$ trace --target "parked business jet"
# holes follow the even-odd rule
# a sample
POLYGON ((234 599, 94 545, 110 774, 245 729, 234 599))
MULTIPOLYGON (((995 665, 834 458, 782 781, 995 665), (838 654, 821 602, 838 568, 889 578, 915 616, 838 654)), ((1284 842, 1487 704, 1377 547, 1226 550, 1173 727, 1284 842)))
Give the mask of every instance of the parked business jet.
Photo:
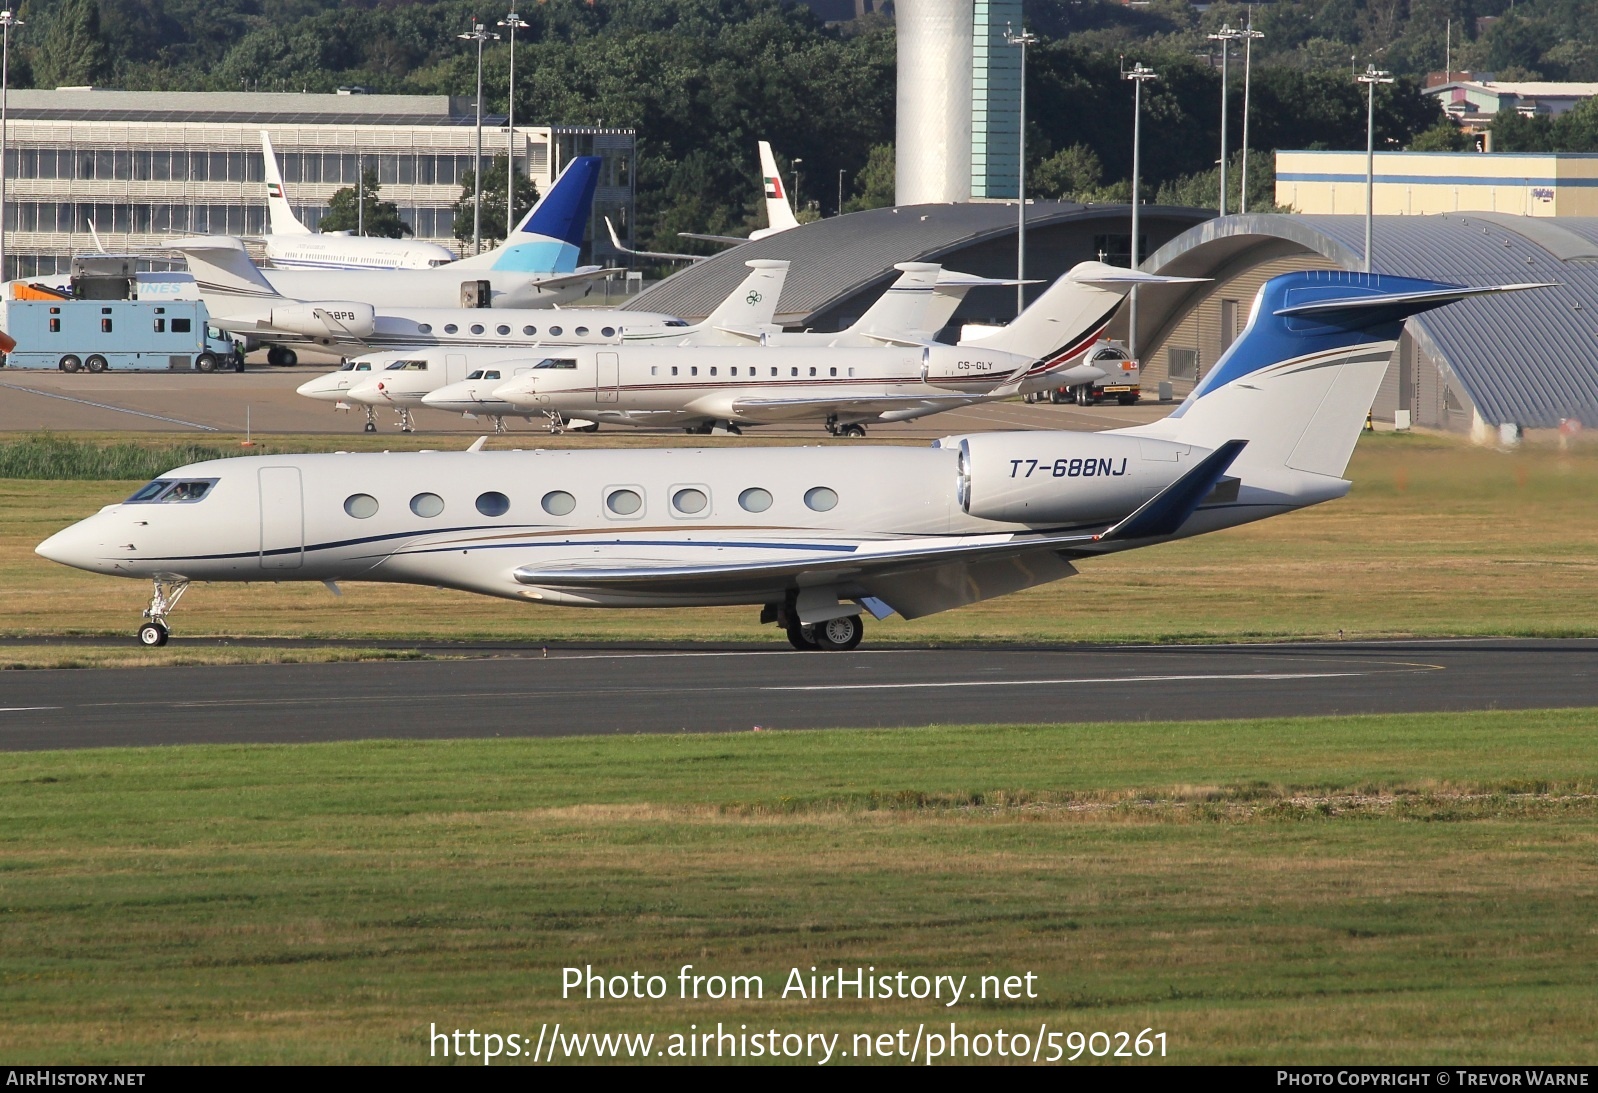
POLYGON ((260 270, 251 262, 240 239, 222 236, 171 240, 166 248, 183 254, 215 326, 250 337, 252 341, 286 345, 309 342, 332 346, 363 345, 377 306, 392 314, 401 309, 454 309, 469 295, 474 310, 479 306, 507 309, 545 308, 583 298, 606 269, 575 266, 598 180, 599 157, 576 157, 501 247, 433 269, 345 271, 323 270, 260 270))
POLYGON ((286 198, 279 167, 268 132, 261 130, 270 233, 262 238, 266 257, 274 268, 327 270, 428 269, 452 263, 458 256, 441 246, 419 241, 354 235, 349 232, 313 232, 298 219, 286 198))
MULTIPOLYGON (((757 346, 696 349, 691 353, 672 347, 631 344, 583 348, 549 356, 530 371, 494 390, 494 396, 520 409, 636 426, 680 426, 692 432, 740 431, 744 426, 815 421, 835 435, 863 437, 868 423, 910 420, 977 402, 1025 394, 1029 384, 1088 382, 1105 374, 1082 360, 1133 284, 1156 285, 1176 280, 1088 261, 1062 276, 1007 327, 983 331, 980 340, 948 345, 932 341, 927 330, 890 338, 879 331, 836 341, 829 335, 772 335, 757 346)), ((944 321, 953 309, 938 301, 935 281, 921 286, 919 307, 944 321)), ((883 307, 891 311, 901 300, 889 295, 883 307)), ((915 306, 917 294, 907 294, 908 306, 915 306)))
POLYGON ((1092 557, 1231 527, 1340 497, 1351 488, 1344 471, 1407 316, 1468 297, 1538 286, 1469 287, 1381 275, 1316 270, 1272 277, 1255 297, 1247 328, 1171 416, 1153 424, 1102 433, 1029 431, 947 437, 930 448, 771 447, 704 450, 481 451, 486 436, 465 452, 253 456, 182 465, 38 545, 39 555, 77 568, 155 582, 139 641, 164 645, 171 611, 192 581, 370 580, 445 587, 527 602, 602 607, 754 605, 799 648, 849 649, 862 639, 862 613, 917 618, 1069 576, 1092 557))
MULTIPOLYGON (((736 244, 763 239, 800 225, 790 204, 769 142, 759 141, 758 147, 768 227, 753 231, 746 237, 678 232, 681 237, 724 244, 736 244)), ((629 248, 623 244, 613 224, 607 216, 605 221, 613 246, 618 252, 637 257, 673 261, 702 262, 707 256, 682 253, 640 250, 629 248)))
MULTIPOLYGON (((787 332, 769 324, 769 313, 762 322, 739 314, 740 306, 761 303, 774 308, 780 280, 764 286, 752 275, 710 317, 683 336, 671 329, 624 331, 624 345, 858 347, 929 344, 973 287, 1015 285, 1014 280, 985 278, 946 270, 934 263, 900 263, 900 276, 857 321, 845 330, 833 333, 787 332)), ((493 418, 497 432, 504 432, 503 418, 520 415, 531 421, 534 411, 496 396, 493 392, 505 381, 529 374, 547 358, 542 356, 511 360, 478 352, 467 357, 470 372, 465 381, 444 386, 422 396, 424 407, 493 418)), ((592 420, 580 415, 569 418, 559 411, 547 410, 551 431, 560 431, 571 420, 592 420)), ((750 260, 748 267, 787 265, 769 260, 750 260)))
MULTIPOLYGON (((459 412, 492 416, 497 432, 504 432, 504 416, 530 417, 535 413, 504 404, 489 406, 477 397, 477 386, 487 379, 492 386, 543 361, 551 347, 622 343, 636 338, 651 341, 660 337, 674 344, 739 344, 770 329, 788 267, 787 261, 752 260, 747 277, 703 322, 691 325, 679 319, 636 312, 604 312, 615 325, 592 326, 588 309, 558 312, 565 325, 523 326, 533 334, 500 339, 489 345, 441 344, 428 348, 419 343, 401 350, 366 355, 347 362, 337 371, 309 381, 297 388, 299 395, 349 406, 360 405, 366 413, 365 432, 376 432, 376 411, 385 406, 396 410, 401 432, 414 431, 413 411, 437 390, 469 384, 468 406, 459 412), (635 332, 630 325, 634 315, 642 318, 635 332)), ((539 413, 550 420, 552 430, 566 427, 566 419, 539 413)))

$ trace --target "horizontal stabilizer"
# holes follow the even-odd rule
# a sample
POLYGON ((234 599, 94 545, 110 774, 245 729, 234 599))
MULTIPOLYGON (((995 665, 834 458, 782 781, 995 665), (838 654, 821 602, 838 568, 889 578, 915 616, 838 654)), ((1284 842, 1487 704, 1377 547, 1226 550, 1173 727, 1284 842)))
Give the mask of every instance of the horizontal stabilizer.
POLYGON ((1552 283, 1519 283, 1493 286, 1440 286, 1417 291, 1378 293, 1309 300, 1295 305, 1290 294, 1286 306, 1273 310, 1272 314, 1285 317, 1318 316, 1335 325, 1352 325, 1364 328, 1396 320, 1466 298, 1558 286, 1552 283))
POLYGON ((1183 476, 1165 488, 1123 520, 1098 537, 1099 541, 1131 540, 1163 537, 1175 534, 1210 493, 1249 442, 1235 438, 1226 442, 1205 457, 1183 476))

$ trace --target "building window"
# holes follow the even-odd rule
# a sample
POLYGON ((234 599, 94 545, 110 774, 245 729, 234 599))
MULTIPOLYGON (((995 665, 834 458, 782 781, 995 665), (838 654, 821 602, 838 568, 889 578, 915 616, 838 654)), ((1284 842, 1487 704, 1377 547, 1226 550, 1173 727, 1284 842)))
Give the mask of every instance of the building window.
POLYGON ((1186 348, 1170 348, 1168 352, 1169 368, 1170 377, 1174 380, 1197 381, 1198 353, 1196 349, 1186 348))

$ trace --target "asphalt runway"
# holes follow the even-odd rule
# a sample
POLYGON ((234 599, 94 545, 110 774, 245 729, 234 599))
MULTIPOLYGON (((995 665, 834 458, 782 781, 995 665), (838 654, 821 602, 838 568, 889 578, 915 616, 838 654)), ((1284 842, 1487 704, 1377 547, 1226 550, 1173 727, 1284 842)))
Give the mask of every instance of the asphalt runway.
POLYGON ((845 727, 906 727, 936 723, 1050 723, 1598 706, 1598 640, 1489 640, 1286 645, 967 647, 928 649, 862 649, 852 653, 793 652, 772 647, 556 649, 545 658, 538 647, 447 646, 460 660, 109 670, 16 671, 0 673, 0 750, 201 743, 300 742, 379 738, 440 738, 845 727))

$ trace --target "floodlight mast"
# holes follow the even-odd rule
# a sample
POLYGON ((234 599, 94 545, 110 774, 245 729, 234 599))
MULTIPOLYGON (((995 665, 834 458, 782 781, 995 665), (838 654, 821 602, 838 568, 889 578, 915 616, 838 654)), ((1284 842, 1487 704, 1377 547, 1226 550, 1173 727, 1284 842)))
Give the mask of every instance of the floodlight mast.
MULTIPOLYGON (((1139 62, 1130 70, 1122 72, 1122 78, 1134 82, 1134 122, 1130 259, 1130 267, 1136 271, 1140 263, 1139 229, 1141 118, 1141 88, 1144 83, 1159 78, 1157 73, 1139 62)), ((1137 286, 1133 285, 1129 294, 1128 357, 1137 361, 1137 286)))
POLYGON ((1228 88, 1228 64, 1230 43, 1241 38, 1241 32, 1223 23, 1222 28, 1217 32, 1206 35, 1209 40, 1221 42, 1222 52, 1222 85, 1221 98, 1219 174, 1220 190, 1218 212, 1221 217, 1227 216, 1227 110, 1228 88))
POLYGON ((507 106, 508 148, 508 167, 506 209, 506 226, 507 240, 515 222, 516 154, 514 112, 515 78, 515 44, 518 30, 531 26, 514 11, 507 14, 497 25, 505 28, 510 47, 509 95, 507 106))
POLYGON ((5 273, 6 243, 6 181, 9 170, 9 147, 7 137, 7 116, 9 49, 9 33, 12 28, 26 25, 8 6, 0 14, 0 63, 0 282, 9 279, 5 273))
POLYGON ((1018 226, 1017 249, 1017 315, 1025 309, 1025 275, 1026 183, 1025 175, 1026 165, 1026 62, 1027 48, 1038 41, 1037 36, 1025 30, 1024 26, 1019 34, 1014 32, 1008 23, 1005 36, 1007 44, 1020 48, 1019 134, 1018 141, 1018 226))
POLYGON ((477 51, 475 144, 474 163, 473 242, 474 253, 481 253, 482 142, 483 88, 482 62, 485 42, 500 39, 498 34, 486 31, 485 25, 474 20, 471 31, 457 35, 458 39, 476 42, 477 51))
POLYGON ((1376 69, 1374 64, 1368 64, 1366 72, 1356 78, 1356 82, 1366 84, 1368 93, 1367 139, 1366 219, 1365 226, 1363 272, 1372 273, 1372 255, 1374 196, 1374 91, 1377 84, 1390 84, 1395 81, 1389 72, 1376 69))

